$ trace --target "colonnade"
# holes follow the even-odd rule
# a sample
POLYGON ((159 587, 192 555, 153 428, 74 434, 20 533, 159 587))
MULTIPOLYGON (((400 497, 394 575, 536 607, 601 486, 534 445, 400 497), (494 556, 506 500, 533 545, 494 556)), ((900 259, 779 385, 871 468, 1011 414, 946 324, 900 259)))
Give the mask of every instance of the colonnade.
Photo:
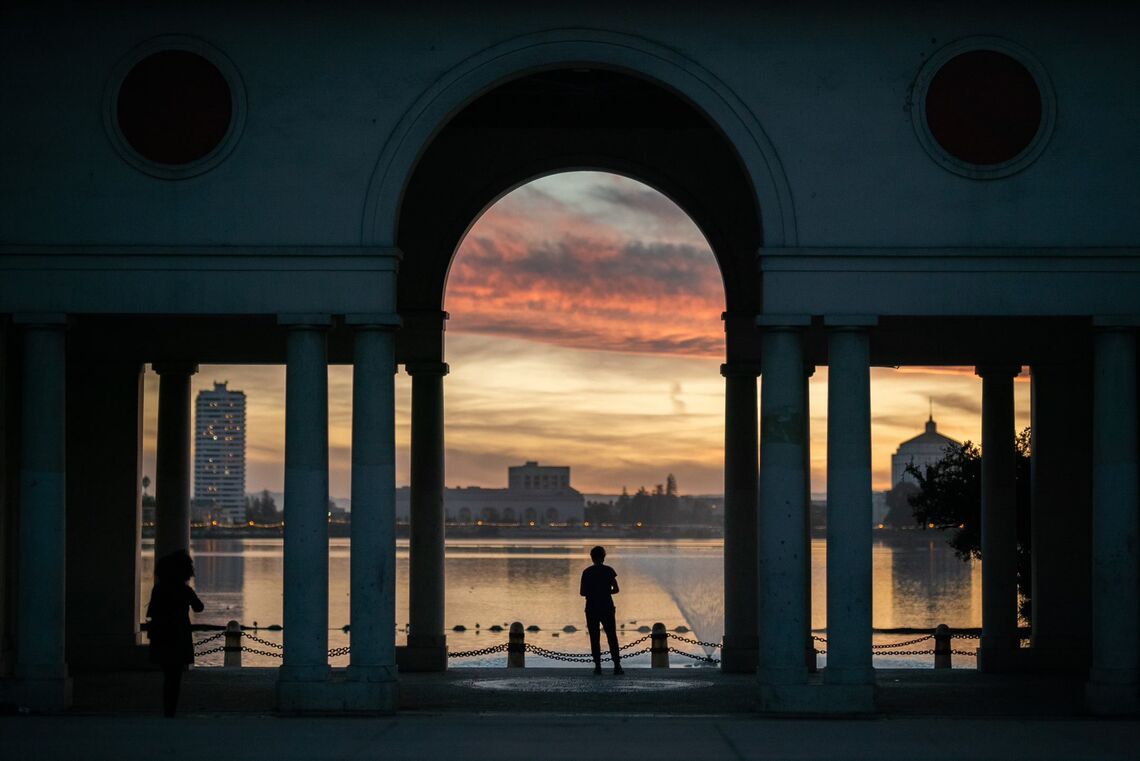
MULTIPOLYGON (((871 661, 871 524, 870 375, 874 317, 845 316, 824 318, 830 374, 828 405, 828 663, 820 686, 810 682, 803 649, 810 626, 808 428, 806 332, 821 329, 806 316, 761 317, 761 362, 726 364, 726 507, 725 670, 756 670, 762 705, 770 710, 868 710, 873 707, 874 673, 871 661), (756 377, 762 371, 758 428, 756 377)), ((287 353, 285 476, 284 662, 279 675, 279 703, 284 710, 391 710, 395 704, 394 384, 396 322, 391 315, 348 316, 354 334, 351 655, 347 681, 331 680, 327 661, 328 597, 328 459, 327 314, 280 317, 287 353)), ((1109 712, 1134 702, 1140 664, 1140 593, 1136 334, 1134 328, 1102 324, 1095 329, 1091 386, 1091 590, 1083 590, 1054 569, 1041 571, 1034 646, 1061 649, 1091 637, 1088 701, 1093 710, 1109 712), (1092 599, 1086 635, 1065 636, 1065 606, 1092 599)), ((66 327, 63 317, 41 315, 17 321, 21 337, 19 528, 16 683, 24 702, 46 707, 67 705, 70 687, 64 647, 66 327)), ((443 541, 443 385, 447 364, 417 361, 406 366, 413 379, 412 450, 411 629, 403 668, 445 669, 443 541)), ((983 365, 982 462, 983 622, 980 667, 1006 669, 1018 656, 1012 382, 1019 367, 983 365)), ((157 553, 189 545, 189 381, 195 365, 160 364, 157 553)), ((1034 426, 1044 460, 1062 466, 1058 438, 1078 428, 1080 416, 1063 414, 1072 376, 1043 365, 1034 369, 1034 426)), ((1041 548, 1064 549, 1063 509, 1044 498, 1034 509, 1043 517, 1034 531, 1041 548)), ((1034 490, 1046 495, 1058 472, 1035 468, 1034 490)))

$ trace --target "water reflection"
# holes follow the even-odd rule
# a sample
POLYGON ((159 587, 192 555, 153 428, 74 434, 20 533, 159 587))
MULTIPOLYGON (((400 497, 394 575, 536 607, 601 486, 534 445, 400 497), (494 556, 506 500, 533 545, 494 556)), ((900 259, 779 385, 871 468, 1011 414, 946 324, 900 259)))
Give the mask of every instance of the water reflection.
MULTIPOLYGON (((589 564, 590 540, 493 541, 462 539, 448 541, 446 560, 446 626, 463 625, 467 632, 447 632, 452 650, 481 648, 505 639, 507 633, 489 633, 488 628, 518 620, 542 630, 527 637, 546 648, 576 651, 588 650, 578 583, 581 570, 589 564), (567 625, 576 627, 579 632, 561 632, 567 625)), ((719 540, 607 540, 607 562, 617 570, 622 591, 615 599, 622 643, 641 637, 640 628, 661 620, 669 628, 686 627, 697 640, 719 641, 723 634, 723 549, 719 540)), ((980 562, 962 563, 939 535, 918 532, 877 538, 873 547, 873 625, 882 628, 908 626, 929 627, 942 623, 960 627, 980 626, 980 562)), ((195 540, 192 547, 198 574, 194 583, 207 608, 195 620, 221 624, 231 619, 264 625, 282 623, 282 544, 280 539, 195 540)), ((329 569, 329 648, 350 644, 341 627, 349 623, 350 577, 348 539, 331 539, 329 569)), ((818 539, 812 541, 812 624, 819 629, 826 626, 826 541, 818 539)), ((396 620, 401 631, 408 621, 408 547, 402 542, 397 549, 396 620)), ((153 543, 144 543, 142 601, 148 600, 153 574, 153 543)), ((247 664, 274 665, 280 661, 249 655, 247 664)), ((280 643, 280 633, 262 633, 263 637, 280 643)), ((876 665, 919 665, 895 663, 876 658, 876 665)))

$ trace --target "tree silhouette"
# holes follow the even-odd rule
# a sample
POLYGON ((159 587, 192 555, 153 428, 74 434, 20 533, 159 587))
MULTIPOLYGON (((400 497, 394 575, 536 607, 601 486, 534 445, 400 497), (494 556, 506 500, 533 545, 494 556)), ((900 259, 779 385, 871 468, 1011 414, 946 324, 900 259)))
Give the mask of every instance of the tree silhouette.
MULTIPOLYGON (((923 527, 948 530, 952 532, 948 542, 961 559, 981 558, 981 449, 968 441, 957 447, 948 447, 945 456, 939 461, 922 469, 912 464, 906 469, 918 482, 918 490, 908 497, 915 521, 923 527)), ((1026 428, 1015 437, 1015 459, 1017 534, 1017 581, 1021 600, 1018 612, 1027 622, 1031 620, 1030 469, 1030 429, 1026 428)))

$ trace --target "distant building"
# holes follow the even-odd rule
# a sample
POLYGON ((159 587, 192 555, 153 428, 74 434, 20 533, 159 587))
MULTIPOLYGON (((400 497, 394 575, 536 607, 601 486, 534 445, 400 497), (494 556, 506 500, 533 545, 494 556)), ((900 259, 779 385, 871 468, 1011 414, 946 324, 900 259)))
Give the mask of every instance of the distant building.
POLYGON ((215 382, 213 390, 199 391, 196 402, 195 433, 195 492, 194 501, 199 510, 208 510, 213 519, 224 524, 245 523, 245 478, 246 398, 244 392, 228 390, 226 382, 215 382))
POLYGON ((960 446, 960 442, 937 432, 935 422, 931 416, 925 424, 925 432, 901 443, 892 458, 892 486, 904 481, 917 485, 917 480, 905 471, 909 465, 914 465, 920 469, 940 461, 945 456, 947 448, 960 446))
MULTIPOLYGON (((447 521, 462 524, 470 524, 478 521, 500 524, 545 526, 567 524, 580 524, 584 519, 585 501, 583 495, 570 485, 570 468, 563 466, 540 466, 536 461, 529 461, 522 466, 513 466, 508 469, 508 487, 504 489, 473 487, 444 489, 444 507, 447 521)), ((398 521, 408 521, 410 513, 410 487, 397 488, 396 511, 398 521)))

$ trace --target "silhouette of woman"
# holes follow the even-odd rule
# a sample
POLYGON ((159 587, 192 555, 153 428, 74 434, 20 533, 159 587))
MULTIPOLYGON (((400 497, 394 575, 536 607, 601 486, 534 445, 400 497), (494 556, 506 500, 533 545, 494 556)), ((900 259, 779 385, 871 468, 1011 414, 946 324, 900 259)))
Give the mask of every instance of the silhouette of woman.
POLYGON ((194 657, 188 608, 201 613, 205 606, 187 583, 194 575, 193 561, 187 551, 180 550, 162 557, 156 562, 155 571, 156 580, 147 609, 150 660, 161 667, 164 675, 163 692, 164 716, 173 717, 177 707, 181 679, 187 665, 193 663, 194 657))

